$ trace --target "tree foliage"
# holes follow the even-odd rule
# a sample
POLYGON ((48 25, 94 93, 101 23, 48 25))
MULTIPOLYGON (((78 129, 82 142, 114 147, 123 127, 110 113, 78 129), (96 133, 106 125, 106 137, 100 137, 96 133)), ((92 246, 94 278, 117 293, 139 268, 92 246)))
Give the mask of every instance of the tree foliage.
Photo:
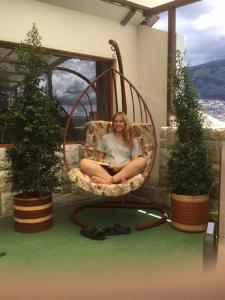
POLYGON ((53 191, 59 184, 59 178, 57 174, 61 166, 61 159, 59 154, 61 151, 61 140, 62 130, 56 119, 56 113, 57 105, 56 100, 48 96, 47 90, 43 84, 43 75, 49 72, 48 65, 48 60, 46 55, 41 47, 41 37, 34 23, 32 28, 27 34, 25 41, 20 44, 16 49, 17 61, 16 68, 23 76, 23 80, 17 96, 10 110, 7 115, 7 127, 9 139, 11 146, 7 149, 6 154, 7 159, 10 163, 9 176, 12 182, 12 186, 13 190, 25 194, 35 193, 36 194, 41 194, 53 191))
POLYGON ((177 139, 172 149, 168 163, 167 182, 168 187, 174 192, 178 194, 199 195, 206 194, 210 191, 212 183, 212 172, 210 160, 207 151, 202 142, 203 126, 203 119, 199 109, 198 100, 198 96, 193 86, 192 80, 190 75, 189 66, 184 63, 184 59, 182 53, 178 50, 176 60, 176 65, 173 77, 173 86, 174 114, 177 127, 176 135, 177 139))

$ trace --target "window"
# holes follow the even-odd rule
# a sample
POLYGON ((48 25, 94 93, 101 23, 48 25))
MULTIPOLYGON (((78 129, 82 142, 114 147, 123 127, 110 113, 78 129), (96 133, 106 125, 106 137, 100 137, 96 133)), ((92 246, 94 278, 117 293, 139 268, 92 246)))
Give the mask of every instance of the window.
MULTIPOLYGON (((43 80, 42 84, 48 89, 49 94, 55 97, 58 104, 58 120, 64 128, 70 115, 73 107, 81 94, 88 86, 100 73, 109 68, 112 64, 113 60, 109 60, 82 56, 82 57, 72 53, 67 53, 59 51, 48 50, 51 54, 49 64, 51 70, 51 74, 43 74, 43 80)), ((85 136, 85 124, 87 120, 94 119, 100 119, 107 120, 111 114, 110 109, 110 89, 109 78, 105 77, 98 81, 91 87, 85 93, 71 116, 71 120, 68 131, 67 140, 72 141, 84 140, 85 136)), ((19 90, 22 79, 22 76, 15 69, 15 64, 16 58, 14 49, 17 44, 0 44, 0 140, 1 145, 7 143, 6 126, 2 117, 7 110, 10 109, 10 105, 15 98, 19 90)))

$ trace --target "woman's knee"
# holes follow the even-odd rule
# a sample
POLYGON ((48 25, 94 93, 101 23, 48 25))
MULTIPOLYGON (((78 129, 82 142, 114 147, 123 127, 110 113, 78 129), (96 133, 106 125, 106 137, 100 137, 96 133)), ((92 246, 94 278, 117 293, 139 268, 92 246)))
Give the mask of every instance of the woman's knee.
POLYGON ((85 158, 81 160, 80 163, 80 169, 83 170, 87 168, 89 163, 89 159, 85 159, 85 158))
POLYGON ((144 157, 139 157, 138 159, 138 163, 141 168, 145 168, 146 166, 147 161, 146 160, 144 157))

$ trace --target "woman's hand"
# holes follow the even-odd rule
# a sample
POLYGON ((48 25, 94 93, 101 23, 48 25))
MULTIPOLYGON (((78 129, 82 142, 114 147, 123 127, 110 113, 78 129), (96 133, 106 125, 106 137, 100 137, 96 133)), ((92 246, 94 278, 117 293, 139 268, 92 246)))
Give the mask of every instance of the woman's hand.
POLYGON ((114 172, 118 173, 123 167, 123 165, 112 163, 114 164, 112 164, 109 166, 111 170, 112 169, 114 172))
POLYGON ((103 153, 99 153, 98 158, 97 156, 97 161, 102 162, 104 162, 104 154, 103 153))

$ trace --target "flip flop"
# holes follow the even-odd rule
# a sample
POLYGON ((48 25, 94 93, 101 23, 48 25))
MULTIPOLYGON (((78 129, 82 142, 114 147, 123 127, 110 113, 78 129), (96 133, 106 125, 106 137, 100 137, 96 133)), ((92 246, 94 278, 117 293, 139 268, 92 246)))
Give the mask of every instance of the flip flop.
POLYGON ((130 227, 124 227, 117 222, 113 226, 109 226, 103 229, 103 233, 106 235, 114 235, 127 234, 131 232, 131 231, 130 227))
POLYGON ((106 237, 104 233, 96 228, 97 227, 88 227, 86 228, 82 228, 80 231, 80 235, 81 235, 88 238, 95 240, 102 240, 106 239, 106 237))

